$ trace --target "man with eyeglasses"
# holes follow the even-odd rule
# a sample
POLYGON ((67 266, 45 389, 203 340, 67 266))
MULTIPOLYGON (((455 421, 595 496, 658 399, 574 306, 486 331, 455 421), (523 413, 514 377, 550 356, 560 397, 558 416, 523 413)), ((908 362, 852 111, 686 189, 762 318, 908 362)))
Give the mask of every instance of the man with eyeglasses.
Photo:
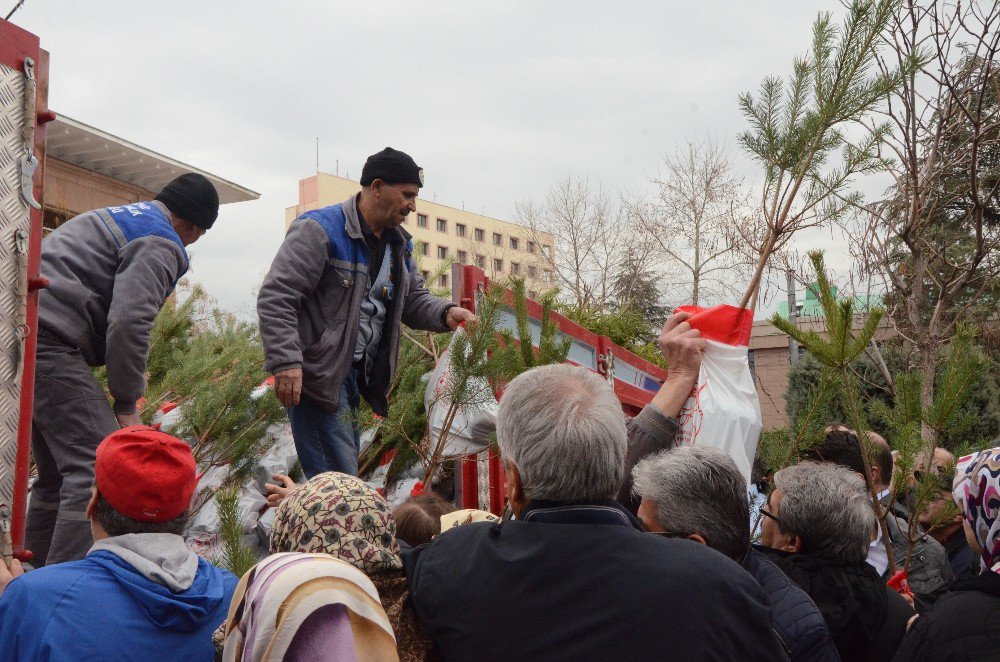
MULTIPOLYGON (((968 575, 979 574, 979 557, 969 546, 965 536, 962 513, 954 506, 952 498, 952 487, 955 463, 953 457, 943 473, 933 475, 936 484, 932 497, 923 504, 918 514, 919 523, 945 550, 955 579, 968 575)), ((922 473, 917 472, 918 479, 922 473)))
POLYGON ((648 531, 690 540, 717 550, 739 564, 759 582, 772 608, 774 629, 793 661, 837 661, 839 657, 826 623, 812 600, 763 554, 750 546, 749 504, 746 483, 735 463, 725 452, 715 448, 694 446, 678 448, 644 459, 633 470, 635 493, 642 497, 637 516, 648 531))
POLYGON ((780 470, 774 476, 774 488, 761 510, 763 517, 760 545, 756 547, 812 598, 825 620, 842 660, 892 660, 914 613, 909 604, 885 582, 865 559, 876 527, 876 520, 863 477, 845 467, 835 464, 806 461, 780 470))

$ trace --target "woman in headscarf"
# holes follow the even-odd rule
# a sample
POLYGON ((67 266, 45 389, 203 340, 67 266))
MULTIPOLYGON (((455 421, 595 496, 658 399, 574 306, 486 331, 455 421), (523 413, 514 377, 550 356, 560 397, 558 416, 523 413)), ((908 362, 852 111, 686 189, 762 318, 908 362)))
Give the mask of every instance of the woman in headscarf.
POLYGON ((400 659, 404 662, 419 662, 426 659, 432 644, 418 624, 408 601, 408 591, 396 536, 396 525, 389 507, 383 497, 357 477, 335 472, 325 472, 291 490, 281 501, 277 509, 270 539, 270 552, 316 552, 329 554, 362 570, 368 575, 376 588, 395 635, 400 659))
POLYGON ((953 485, 953 497, 962 514, 966 538, 971 548, 980 555, 982 573, 959 578, 931 610, 916 620, 898 651, 896 660, 1000 660, 1000 446, 959 459, 953 485))
POLYGON ((272 555, 260 562, 241 578, 234 595, 223 631, 223 662, 302 662, 324 660, 391 662, 398 660, 392 629, 374 586, 365 574, 353 566, 326 554, 284 553, 272 555))

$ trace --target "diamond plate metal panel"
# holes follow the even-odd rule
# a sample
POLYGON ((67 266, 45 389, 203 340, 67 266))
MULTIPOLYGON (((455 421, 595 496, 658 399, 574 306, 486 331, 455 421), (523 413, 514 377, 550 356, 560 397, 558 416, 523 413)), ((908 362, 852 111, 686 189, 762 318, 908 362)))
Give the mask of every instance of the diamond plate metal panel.
POLYGON ((22 140, 25 82, 22 72, 0 64, 0 503, 12 504, 13 498, 13 473, 16 460, 21 385, 18 376, 17 362, 19 343, 16 324, 19 303, 16 291, 19 265, 15 245, 15 232, 20 229, 28 232, 30 222, 29 208, 21 197, 19 189, 20 175, 18 160, 25 153, 22 140))
POLYGON ((478 509, 490 511, 490 499, 489 486, 490 478, 489 449, 474 456, 477 466, 478 509))

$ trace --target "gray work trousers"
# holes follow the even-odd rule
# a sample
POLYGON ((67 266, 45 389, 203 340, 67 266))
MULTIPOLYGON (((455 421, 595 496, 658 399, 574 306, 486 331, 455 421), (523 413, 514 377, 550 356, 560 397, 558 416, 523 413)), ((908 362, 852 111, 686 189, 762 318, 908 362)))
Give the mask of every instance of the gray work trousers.
POLYGON ((119 427, 105 394, 79 350, 62 344, 43 336, 39 336, 36 365, 32 434, 32 452, 39 476, 31 488, 27 517, 25 547, 33 553, 36 567, 84 558, 93 543, 91 530, 86 510, 94 482, 94 466, 97 447, 103 439, 119 427))

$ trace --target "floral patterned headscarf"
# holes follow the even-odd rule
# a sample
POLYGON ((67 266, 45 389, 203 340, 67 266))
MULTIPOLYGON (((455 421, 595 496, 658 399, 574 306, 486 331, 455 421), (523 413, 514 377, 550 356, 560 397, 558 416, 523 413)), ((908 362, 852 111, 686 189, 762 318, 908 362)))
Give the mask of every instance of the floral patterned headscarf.
POLYGON ((317 552, 330 554, 370 574, 400 570, 402 566, 395 534, 396 525, 388 505, 382 496, 357 477, 337 472, 325 472, 317 475, 307 482, 296 487, 283 499, 277 509, 270 539, 270 553, 289 552, 317 552))
POLYGON ((1000 448, 992 448, 959 459, 953 487, 953 497, 962 512, 964 519, 972 529, 982 550, 983 568, 1000 574, 1000 448))

